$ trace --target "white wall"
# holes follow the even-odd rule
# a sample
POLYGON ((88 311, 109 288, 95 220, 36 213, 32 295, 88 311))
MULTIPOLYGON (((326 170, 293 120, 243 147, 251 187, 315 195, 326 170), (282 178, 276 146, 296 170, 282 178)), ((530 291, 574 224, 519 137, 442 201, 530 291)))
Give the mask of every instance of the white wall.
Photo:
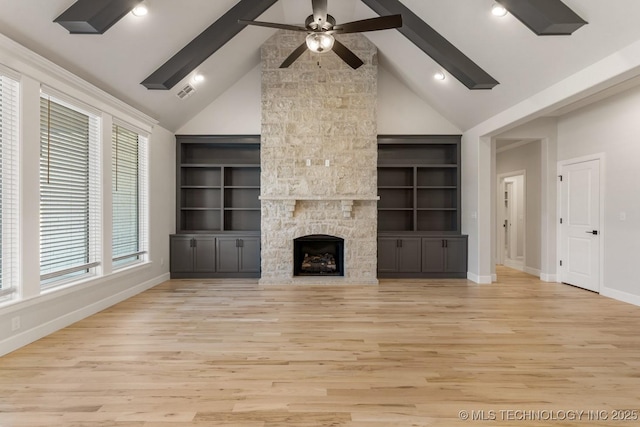
POLYGON ((378 100, 377 104, 378 122, 378 134, 462 134, 461 130, 454 125, 414 93, 403 83, 383 67, 379 67, 378 78, 378 100))
MULTIPOLYGON (((176 132, 178 134, 261 134, 261 67, 257 66, 176 132)), ((379 66, 377 111, 378 119, 378 134, 462 134, 460 130, 416 95, 393 75, 379 66)))
MULTIPOLYGON (((588 102, 590 97, 598 95, 604 90, 609 89, 640 75, 640 40, 589 66, 466 131, 463 135, 462 161, 464 166, 462 195, 463 217, 463 232, 469 235, 469 278, 479 283, 489 283, 493 277, 491 273, 495 264, 488 253, 492 253, 495 246, 495 190, 491 183, 495 178, 495 157, 492 153, 491 138, 503 132, 577 103, 588 102)), ((542 230, 543 236, 555 236, 555 212, 551 209, 555 204, 555 185, 556 161, 551 161, 557 154, 553 141, 550 137, 547 141, 547 147, 543 146, 543 160, 548 159, 546 170, 543 174, 543 187, 548 189, 547 197, 542 200, 543 211, 542 230), (548 182, 544 184, 545 176, 548 182)), ((549 239, 543 240, 543 249, 548 255, 542 259, 542 280, 555 281, 557 275, 543 273, 546 264, 549 272, 555 272, 556 254, 555 243, 549 239)))
MULTIPOLYGON (((174 230, 175 218, 174 206, 175 194, 175 139, 172 133, 155 125, 152 119, 57 66, 0 35, 0 62, 21 74, 20 191, 20 297, 0 306, 0 355, 5 354, 168 279, 169 258, 168 235, 174 230), (106 271, 104 276, 88 280, 80 284, 41 292, 39 276, 39 128, 39 101, 41 85, 45 85, 103 112, 103 126, 108 126, 115 117, 149 133, 149 173, 150 223, 149 262, 113 273, 106 271), (11 320, 19 316, 21 325, 17 331, 11 331, 11 320)), ((103 209, 106 219, 110 218, 111 203, 109 191, 103 194, 103 209)), ((110 182, 110 169, 104 167, 110 160, 106 159, 103 168, 103 182, 110 182)), ((103 240, 110 241, 110 230, 105 228, 103 240)), ((105 147, 110 147, 109 140, 105 147)))
MULTIPOLYGON (((531 274, 540 275, 541 263, 541 171, 541 141, 537 140, 496 154, 496 174, 501 175, 518 171, 525 171, 526 178, 525 183, 525 229, 525 271, 531 274)), ((502 230, 501 224, 497 224, 498 233, 502 230)), ((498 195, 499 200, 501 195, 498 195)))
POLYGON ((638 267, 640 263, 640 175, 638 171, 638 161, 640 154, 640 87, 636 87, 628 91, 561 117, 558 122, 558 160, 565 160, 598 153, 604 153, 604 227, 601 231, 601 237, 604 241, 604 267, 601 293, 640 305, 640 282, 638 278, 638 267), (622 213, 626 213, 626 220, 619 219, 622 213))
POLYGON ((176 134, 217 134, 248 135, 261 133, 261 65, 258 65, 241 78, 208 106, 195 116, 177 131, 176 134))

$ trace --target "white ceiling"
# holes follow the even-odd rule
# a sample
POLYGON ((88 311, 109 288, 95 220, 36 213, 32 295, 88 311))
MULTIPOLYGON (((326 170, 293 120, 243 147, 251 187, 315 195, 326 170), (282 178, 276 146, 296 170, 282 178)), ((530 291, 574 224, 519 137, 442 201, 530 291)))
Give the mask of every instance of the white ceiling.
MULTIPOLYGON (((455 125, 466 130, 630 44, 640 39, 640 0, 564 0, 564 2, 589 23, 570 36, 537 36, 513 17, 497 18, 489 13, 494 0, 401 0, 407 6, 497 80, 501 83, 491 91, 470 91, 451 76, 441 83, 431 77, 440 67, 398 32, 391 30, 365 34, 379 48, 381 64, 455 125)), ((149 91, 139 83, 234 5, 238 0, 145 0, 151 11, 144 19, 128 15, 102 35, 71 35, 53 20, 76 0, 0 0, 0 32, 160 121, 161 126, 174 131, 212 102, 234 83, 259 63, 259 47, 275 30, 249 26, 198 68, 207 80, 197 86, 197 93, 183 101, 174 95, 186 84, 188 78, 169 91, 149 91)), ((311 0, 281 0, 258 19, 300 25, 311 12, 311 0)), ((359 0, 329 0, 329 11, 339 23, 377 16, 359 0)))

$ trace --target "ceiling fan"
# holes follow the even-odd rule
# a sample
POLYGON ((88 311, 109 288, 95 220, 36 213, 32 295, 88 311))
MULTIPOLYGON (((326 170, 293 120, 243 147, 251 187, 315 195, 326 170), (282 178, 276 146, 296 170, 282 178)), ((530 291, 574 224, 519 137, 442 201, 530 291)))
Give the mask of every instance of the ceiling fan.
POLYGON ((317 53, 328 52, 332 50, 346 63, 354 69, 359 68, 364 62, 344 45, 334 38, 334 34, 342 34, 375 31, 402 27, 402 14, 391 15, 340 24, 336 24, 335 18, 327 13, 327 0, 312 0, 313 14, 307 17, 304 27, 294 25, 245 20, 237 21, 242 24, 289 30, 308 33, 306 40, 285 59, 279 68, 287 68, 294 62, 308 49, 317 53))

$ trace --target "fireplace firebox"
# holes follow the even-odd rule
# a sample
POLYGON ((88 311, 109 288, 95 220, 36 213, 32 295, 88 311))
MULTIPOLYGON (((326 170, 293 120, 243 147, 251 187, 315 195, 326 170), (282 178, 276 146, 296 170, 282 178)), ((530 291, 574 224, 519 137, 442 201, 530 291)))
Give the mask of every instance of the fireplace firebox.
POLYGON ((309 235, 294 239, 294 276, 344 276, 344 239, 338 237, 326 235, 309 235))

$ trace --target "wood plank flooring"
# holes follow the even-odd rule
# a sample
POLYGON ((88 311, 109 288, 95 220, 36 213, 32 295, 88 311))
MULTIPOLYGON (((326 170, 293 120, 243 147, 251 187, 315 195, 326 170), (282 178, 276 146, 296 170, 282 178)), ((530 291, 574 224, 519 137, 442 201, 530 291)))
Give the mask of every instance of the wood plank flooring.
POLYGON ((614 421, 615 410, 629 409, 628 419, 640 408, 640 308, 566 285, 543 283, 523 273, 500 269, 500 283, 479 286, 463 280, 383 280, 379 286, 260 286, 250 281, 172 280, 0 359, 0 427, 46 426, 153 427, 219 426, 225 427, 334 426, 357 427, 418 426, 633 426, 639 421, 614 421))

